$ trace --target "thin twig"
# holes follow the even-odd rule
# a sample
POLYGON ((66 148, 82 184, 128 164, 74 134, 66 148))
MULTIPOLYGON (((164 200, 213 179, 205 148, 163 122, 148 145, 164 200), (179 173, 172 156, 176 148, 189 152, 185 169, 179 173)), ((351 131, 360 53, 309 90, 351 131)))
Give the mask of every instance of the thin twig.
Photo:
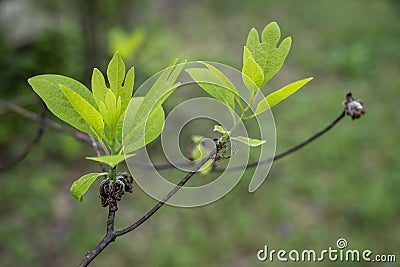
POLYGON ((101 253, 109 244, 115 241, 114 226, 115 215, 115 211, 110 207, 109 206, 109 210, 107 222, 106 234, 104 237, 96 247, 96 248, 89 252, 87 252, 84 258, 77 267, 84 267, 89 265, 95 257, 101 253))
POLYGON ((38 126, 36 134, 33 140, 27 146, 18 156, 2 165, 0 165, 0 172, 8 171, 9 170, 14 167, 27 156, 34 147, 39 143, 44 132, 45 125, 45 121, 46 107, 43 101, 41 100, 40 99, 41 105, 40 114, 35 116, 37 116, 38 126))
POLYGON ((84 267, 89 265, 110 243, 114 242, 117 237, 124 235, 134 230, 150 218, 170 199, 184 186, 197 171, 211 159, 213 159, 218 151, 214 150, 208 156, 203 159, 188 173, 186 175, 169 193, 150 210, 142 217, 136 221, 131 225, 119 231, 114 231, 114 222, 115 212, 111 212, 109 208, 109 214, 107 222, 107 233, 97 246, 91 251, 87 252, 84 258, 78 266, 79 267, 84 267))
POLYGON ((331 129, 340 121, 345 117, 345 111, 343 111, 339 116, 323 129, 320 131, 316 133, 306 140, 288 149, 287 150, 267 159, 257 162, 252 162, 242 166, 237 166, 231 167, 227 169, 216 166, 211 170, 215 172, 232 171, 242 170, 244 168, 250 168, 258 166, 260 164, 266 164, 283 158, 297 151, 305 146, 309 144, 327 132, 331 129))
POLYGON ((138 227, 147 220, 160 208, 174 195, 177 193, 180 188, 186 184, 193 175, 197 173, 200 168, 207 163, 210 159, 214 159, 215 154, 216 155, 217 151, 215 148, 208 156, 203 159, 184 177, 166 196, 159 202, 147 213, 145 215, 130 226, 122 230, 115 232, 116 236, 120 236, 132 231, 138 227))
MULTIPOLYGON (((66 127, 50 119, 46 118, 45 119, 45 123, 44 121, 45 126, 60 132, 65 133, 66 133, 73 136, 77 139, 86 143, 91 144, 91 141, 88 135, 82 132, 73 129, 69 127, 66 127)), ((40 121, 40 116, 19 106, 9 102, 0 99, 0 105, 5 109, 20 115, 32 121, 40 121)))
MULTIPOLYGON (((101 155, 100 151, 99 146, 95 140, 92 136, 88 135, 91 145, 94 150, 97 157, 100 157, 101 155)), ((102 172, 106 172, 107 170, 105 165, 101 162, 99 162, 100 167, 102 170, 102 172)))

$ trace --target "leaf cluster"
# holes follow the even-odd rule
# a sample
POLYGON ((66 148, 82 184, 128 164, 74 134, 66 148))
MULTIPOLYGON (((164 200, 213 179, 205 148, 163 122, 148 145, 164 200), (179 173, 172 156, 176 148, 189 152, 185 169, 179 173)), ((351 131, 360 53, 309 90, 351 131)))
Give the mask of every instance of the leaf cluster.
MULTIPOLYGON (((141 97, 132 97, 134 86, 134 67, 127 71, 121 55, 117 51, 113 56, 108 65, 105 77, 99 69, 94 68, 91 81, 91 92, 86 86, 75 80, 61 75, 49 74, 40 75, 30 78, 28 82, 36 93, 42 98, 51 112, 60 119, 81 131, 94 137, 103 149, 104 155, 99 157, 87 157, 87 159, 104 163, 110 166, 110 173, 92 173, 84 175, 72 185, 71 192, 76 199, 81 200, 83 195, 98 176, 107 175, 112 180, 118 163, 135 154, 128 154, 141 148, 159 136, 163 129, 165 120, 165 115, 162 105, 169 96, 181 85, 176 82, 185 65, 185 61, 179 64, 177 59, 173 60, 159 75, 146 95, 141 97)), ((266 111, 307 84, 313 78, 308 78, 296 81, 268 95, 258 103, 254 111, 252 107, 259 92, 270 79, 275 76, 282 66, 289 52, 291 45, 291 38, 287 37, 279 44, 281 33, 277 23, 272 22, 262 30, 261 39, 256 29, 251 29, 244 47, 243 54, 242 81, 244 85, 250 93, 251 97, 248 104, 243 101, 234 83, 221 71, 212 65, 201 61, 203 68, 189 68, 185 70, 199 86, 211 96, 224 104, 233 112, 240 109, 240 119, 236 121, 234 126, 229 130, 218 124, 213 130, 222 134, 219 140, 223 144, 231 140, 239 141, 251 147, 263 145, 266 141, 242 136, 234 136, 232 133, 239 122, 251 119, 266 111)), ((200 162, 206 156, 208 151, 202 144, 201 138, 196 138, 194 142, 193 159, 200 162)), ((202 173, 210 172, 212 160, 203 168, 202 173)))

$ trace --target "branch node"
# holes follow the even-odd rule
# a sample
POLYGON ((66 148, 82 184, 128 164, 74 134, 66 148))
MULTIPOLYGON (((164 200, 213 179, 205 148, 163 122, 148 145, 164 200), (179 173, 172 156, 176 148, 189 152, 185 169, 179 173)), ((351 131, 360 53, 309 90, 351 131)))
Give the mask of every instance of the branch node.
POLYGON ((132 176, 125 172, 121 173, 117 173, 115 181, 108 178, 102 181, 99 188, 99 191, 101 202, 102 207, 110 206, 110 210, 114 212, 118 210, 118 201, 120 201, 125 192, 133 193, 133 180, 132 176))
POLYGON ((354 99, 351 92, 349 92, 346 94, 346 98, 343 104, 345 108, 345 114, 351 117, 353 119, 352 120, 360 118, 363 114, 365 114, 364 106, 362 101, 358 99, 354 99))

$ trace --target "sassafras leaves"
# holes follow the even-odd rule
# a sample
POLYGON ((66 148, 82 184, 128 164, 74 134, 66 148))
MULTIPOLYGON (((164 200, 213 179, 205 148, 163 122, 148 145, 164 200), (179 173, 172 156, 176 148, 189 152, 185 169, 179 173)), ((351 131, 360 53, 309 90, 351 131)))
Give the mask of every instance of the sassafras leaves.
POLYGON ((261 145, 265 143, 266 141, 264 140, 254 139, 246 137, 240 136, 236 136, 238 137, 231 137, 231 139, 239 141, 251 147, 256 147, 261 145))
POLYGON ((297 91, 314 78, 311 77, 294 82, 270 94, 264 99, 260 101, 258 105, 254 114, 254 116, 256 116, 261 113, 267 110, 297 91))
POLYGON ((73 107, 89 126, 90 128, 94 130, 98 137, 102 137, 103 135, 104 126, 103 119, 99 112, 85 99, 80 95, 68 87, 61 84, 60 87, 63 93, 73 107))
POLYGON ((114 167, 121 162, 135 155, 136 154, 127 154, 125 155, 119 154, 115 155, 106 156, 92 157, 86 157, 86 159, 104 163, 108 165, 112 168, 114 167))
POLYGON ((87 191, 89 188, 99 176, 105 175, 108 173, 90 173, 85 175, 84 175, 76 180, 72 185, 70 189, 72 196, 76 199, 81 202, 83 201, 83 196, 87 191))
POLYGON ((291 45, 291 38, 289 37, 285 38, 279 46, 278 44, 281 35, 279 27, 276 22, 271 22, 262 31, 261 41, 258 33, 256 29, 252 28, 249 33, 243 55, 243 65, 242 72, 244 76, 243 79, 246 86, 254 95, 254 87, 253 82, 258 88, 262 88, 281 68, 289 52, 291 45))
POLYGON ((91 106, 96 106, 96 104, 92 94, 89 89, 79 82, 71 78, 59 75, 48 74, 31 77, 28 82, 36 93, 42 98, 51 112, 60 119, 81 131, 93 135, 95 134, 89 124, 83 119, 64 94, 59 85, 61 84, 69 88, 88 102, 91 106))

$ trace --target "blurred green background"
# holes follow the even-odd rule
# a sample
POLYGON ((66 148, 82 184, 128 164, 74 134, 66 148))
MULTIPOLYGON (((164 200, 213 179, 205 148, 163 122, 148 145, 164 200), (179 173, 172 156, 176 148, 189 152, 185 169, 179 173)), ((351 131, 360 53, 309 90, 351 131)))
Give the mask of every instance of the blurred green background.
MULTIPOLYGON (((96 1, 2 0, 0 6, 0 98, 37 113, 40 107, 38 99, 25 80, 39 73, 61 73, 89 84, 92 67, 104 69, 114 50, 119 49, 129 66, 136 67, 136 86, 165 66, 175 57, 191 60, 210 60, 241 68, 242 51, 249 29, 254 26, 260 31, 269 21, 278 21, 284 36, 293 36, 292 49, 283 68, 264 90, 273 90, 299 78, 313 76, 315 80, 294 96, 274 108, 278 139, 277 151, 281 151, 303 140, 323 127, 340 113, 345 93, 349 90, 366 104, 366 116, 356 122, 347 118, 328 134, 304 149, 274 164, 264 185, 252 195, 247 192, 249 179, 244 178, 232 192, 217 202, 204 207, 190 209, 165 207, 135 232, 120 238, 94 261, 93 266, 307 266, 311 263, 257 262, 256 253, 266 245, 274 249, 326 249, 342 237, 346 238, 351 249, 370 249, 376 254, 396 254, 399 261, 400 235, 400 159, 398 146, 400 90, 400 5, 398 1, 339 0, 335 1, 238 1, 157 0, 153 1, 102 0, 96 1)), ((88 193, 83 203, 78 203, 69 195, 69 188, 74 179, 86 172, 98 171, 98 165, 82 158, 93 153, 91 147, 66 135, 47 128, 41 141, 26 158, 11 170, 0 173, 0 266, 74 266, 104 236, 106 209, 100 207, 95 185, 88 193)), ((37 124, 11 112, 0 106, 0 160, 3 165, 21 152, 35 135, 37 124)), ((117 216, 117 228, 125 226, 145 213, 154 202, 137 189, 134 195, 125 196, 117 216)), ((317 266, 339 266, 343 263, 324 261, 317 266)), ((371 263, 367 266, 398 266, 393 263, 371 263)))

